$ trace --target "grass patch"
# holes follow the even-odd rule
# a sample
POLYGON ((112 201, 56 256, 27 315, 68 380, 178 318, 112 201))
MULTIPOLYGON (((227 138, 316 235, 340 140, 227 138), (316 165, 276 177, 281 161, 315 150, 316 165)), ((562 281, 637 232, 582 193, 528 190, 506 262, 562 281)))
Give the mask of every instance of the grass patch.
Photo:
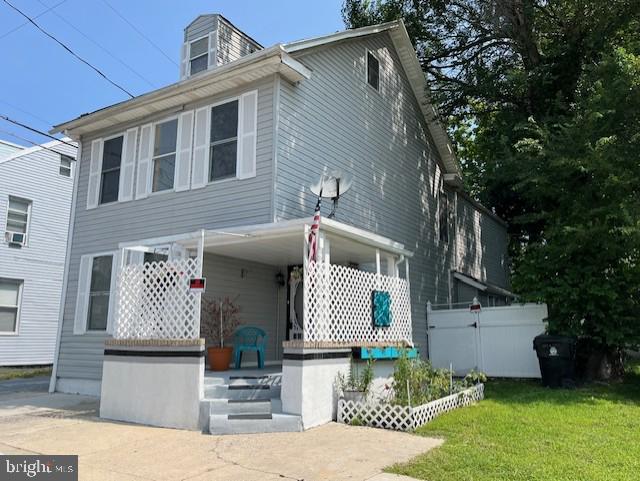
POLYGON ((448 413, 417 430, 418 435, 445 438, 445 444, 407 463, 393 466, 388 471, 431 481, 625 481, 640 480, 640 368, 635 366, 629 370, 624 382, 609 385, 595 384, 572 390, 552 390, 543 388, 535 381, 489 381, 485 387, 486 399, 477 405, 448 413))
POLYGON ((0 381, 14 379, 23 378, 27 378, 39 376, 51 376, 52 367, 0 367, 0 381))

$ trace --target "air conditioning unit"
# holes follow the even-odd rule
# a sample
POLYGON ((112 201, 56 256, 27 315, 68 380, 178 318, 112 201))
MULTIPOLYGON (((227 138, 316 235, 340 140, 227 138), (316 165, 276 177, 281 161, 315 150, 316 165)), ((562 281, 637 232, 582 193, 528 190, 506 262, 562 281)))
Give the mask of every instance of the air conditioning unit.
POLYGON ((24 233, 10 232, 6 232, 5 235, 6 240, 10 246, 17 246, 21 247, 25 245, 26 237, 24 233))

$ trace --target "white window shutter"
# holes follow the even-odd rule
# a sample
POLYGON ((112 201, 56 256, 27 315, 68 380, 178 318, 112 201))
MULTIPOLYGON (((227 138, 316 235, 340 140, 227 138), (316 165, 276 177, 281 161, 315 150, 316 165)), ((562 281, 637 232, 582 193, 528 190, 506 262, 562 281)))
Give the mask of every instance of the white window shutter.
POLYGON ((77 289, 77 297, 75 311, 73 334, 78 335, 84 334, 86 330, 89 301, 91 274, 93 259, 92 255, 83 255, 80 260, 80 264, 79 271, 77 289))
POLYGON ((151 162, 153 147, 153 124, 148 124, 141 127, 139 154, 138 157, 137 180, 136 187, 136 199, 146 198, 148 196, 150 188, 151 162))
POLYGON ((195 124, 194 129, 192 174, 191 189, 201 188, 207 185, 208 181, 209 167, 209 150, 210 128, 210 109, 207 107, 195 110, 195 124))
POLYGON ((175 191, 184 191, 189 189, 191 177, 191 159, 193 132, 194 111, 189 111, 179 115, 177 127, 176 157, 175 170, 175 177, 174 185, 175 191))
POLYGON ((137 150, 137 128, 127 129, 123 143, 123 152, 121 165, 119 191, 119 196, 118 201, 121 202, 133 200, 134 194, 134 180, 135 158, 135 154, 137 150))
POLYGON ((113 332, 118 313, 118 300, 119 276, 121 268, 122 253, 120 249, 119 251, 114 252, 112 260, 111 279, 107 325, 106 330, 107 334, 112 334, 113 332))
POLYGON ((96 208, 99 202, 100 184, 102 166, 103 146, 103 139, 97 139, 92 142, 91 147, 91 152, 89 176, 87 195, 87 209, 91 209, 96 208))
POLYGON ((184 42, 181 49, 181 57, 180 80, 184 79, 189 76, 189 44, 186 42, 184 42))
POLYGON ((240 179, 255 177, 256 173, 256 152, 257 130, 257 105, 258 91, 251 91, 240 96, 239 115, 239 123, 237 161, 237 177, 240 179))
POLYGON ((215 67, 217 63, 217 35, 218 31, 215 30, 209 33, 208 42, 208 68, 215 67))

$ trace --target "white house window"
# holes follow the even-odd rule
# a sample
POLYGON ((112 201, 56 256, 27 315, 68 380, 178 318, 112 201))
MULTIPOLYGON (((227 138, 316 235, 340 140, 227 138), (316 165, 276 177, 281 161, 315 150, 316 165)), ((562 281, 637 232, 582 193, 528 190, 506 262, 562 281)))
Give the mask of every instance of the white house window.
POLYGON ((439 238, 441 242, 445 243, 449 243, 449 213, 448 198, 446 192, 441 192, 439 198, 440 205, 439 206, 439 238))
POLYGON ((9 201, 7 214, 6 229, 8 240, 18 238, 22 244, 26 241, 31 203, 29 200, 24 199, 12 196, 9 196, 9 201))
POLYGON ((369 85, 377 90, 379 89, 379 61, 371 52, 367 52, 367 60, 366 64, 367 70, 367 81, 369 85))
POLYGON ((213 107, 211 112, 210 161, 209 180, 212 181, 236 176, 237 150, 238 122, 238 101, 235 100, 230 102, 219 105, 213 107))
POLYGON ((60 164, 59 171, 60 175, 67 177, 71 177, 71 167, 73 159, 71 157, 61 154, 60 159, 60 164))
POLYGON ((100 204, 114 202, 118 201, 121 162, 122 158, 123 140, 123 136, 119 136, 104 141, 102 166, 101 177, 100 204))
POLYGON ((17 332, 18 321, 19 317, 19 309, 20 297, 23 281, 19 280, 0 278, 0 334, 12 334, 17 332))
POLYGON ((87 330, 106 330, 108 320, 112 270, 113 256, 111 255, 95 256, 92 262, 90 283, 88 313, 87 322, 87 330))
POLYGON ((175 164, 176 156, 177 126, 178 120, 174 119, 156 125, 155 130, 155 134, 153 156, 153 167, 152 190, 154 192, 173 189, 174 185, 175 164))
POLYGON ((190 71, 191 75, 207 69, 208 65, 208 37, 204 37, 190 43, 189 55, 190 71))

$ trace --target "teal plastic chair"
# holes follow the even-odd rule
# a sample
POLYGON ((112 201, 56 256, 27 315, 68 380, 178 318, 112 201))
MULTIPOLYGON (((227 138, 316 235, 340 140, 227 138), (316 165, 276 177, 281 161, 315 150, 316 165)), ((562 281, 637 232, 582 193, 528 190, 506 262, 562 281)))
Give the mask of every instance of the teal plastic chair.
POLYGON ((243 351, 252 351, 257 353, 258 365, 259 369, 264 368, 265 350, 267 335, 263 329, 257 327, 247 326, 237 330, 234 335, 234 361, 236 369, 240 369, 241 365, 242 355, 243 351))

